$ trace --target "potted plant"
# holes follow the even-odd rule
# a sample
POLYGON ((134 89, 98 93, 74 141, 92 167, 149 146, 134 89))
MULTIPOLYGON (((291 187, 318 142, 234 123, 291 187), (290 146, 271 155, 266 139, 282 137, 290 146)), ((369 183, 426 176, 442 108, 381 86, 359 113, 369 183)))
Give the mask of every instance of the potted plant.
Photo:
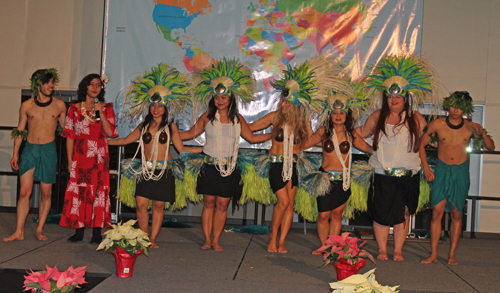
POLYGON ((148 256, 147 247, 151 246, 147 233, 139 229, 133 227, 137 220, 130 220, 124 224, 112 225, 112 228, 104 233, 105 237, 97 249, 98 250, 103 249, 112 251, 115 258, 118 277, 130 277, 132 276, 136 258, 139 254, 143 253, 148 256))
POLYGON ((58 271, 57 267, 51 268, 46 265, 46 270, 35 272, 31 271, 25 278, 24 286, 26 291, 31 290, 31 292, 52 293, 61 293, 72 292, 82 284, 86 283, 84 279, 85 271, 86 266, 81 267, 74 269, 71 265, 66 271, 62 272, 58 271))
POLYGON ((368 258, 375 263, 374 257, 363 249, 360 249, 367 241, 358 246, 358 238, 354 237, 349 237, 350 232, 346 232, 338 236, 329 235, 325 243, 319 250, 324 252, 324 261, 323 265, 333 264, 335 266, 337 274, 337 280, 342 280, 351 275, 356 274, 358 270, 366 264, 365 258, 368 258))

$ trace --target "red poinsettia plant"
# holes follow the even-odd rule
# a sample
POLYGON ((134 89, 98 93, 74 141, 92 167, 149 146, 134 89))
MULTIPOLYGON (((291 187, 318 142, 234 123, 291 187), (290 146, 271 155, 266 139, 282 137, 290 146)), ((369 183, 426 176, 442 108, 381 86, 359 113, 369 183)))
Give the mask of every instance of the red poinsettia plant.
POLYGON ((349 237, 350 232, 344 232, 340 236, 334 235, 329 235, 324 245, 317 250, 324 251, 324 261, 323 265, 327 265, 331 263, 336 264, 342 259, 346 261, 349 264, 354 266, 358 262, 362 259, 368 258, 375 263, 373 256, 364 249, 360 249, 366 242, 366 241, 359 245, 358 244, 358 238, 354 237, 349 237))
POLYGON ((51 268, 47 266, 45 271, 33 272, 32 270, 25 278, 24 287, 25 285, 25 291, 31 290, 31 292, 54 293, 61 293, 72 292, 75 288, 79 288, 79 285, 86 283, 84 279, 86 266, 81 267, 74 269, 71 265, 66 271, 62 272, 58 271, 57 267, 51 268))

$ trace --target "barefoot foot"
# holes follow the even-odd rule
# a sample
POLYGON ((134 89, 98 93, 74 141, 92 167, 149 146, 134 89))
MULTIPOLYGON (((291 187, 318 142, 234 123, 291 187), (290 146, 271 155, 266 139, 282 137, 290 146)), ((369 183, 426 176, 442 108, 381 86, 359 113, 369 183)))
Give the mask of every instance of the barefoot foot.
POLYGON ((377 258, 379 260, 388 260, 388 257, 387 252, 383 251, 379 251, 377 258))
POLYGON ((216 251, 223 251, 223 248, 217 243, 212 243, 212 248, 216 251))
POLYGON ((45 236, 40 232, 41 233, 36 233, 36 238, 40 241, 45 241, 49 239, 45 236))
POLYGON ((3 239, 3 241, 8 242, 18 240, 24 240, 24 236, 23 233, 19 232, 16 232, 14 233, 10 236, 6 238, 3 239))
POLYGON ((148 247, 151 248, 158 248, 160 247, 156 244, 157 243, 152 241, 150 246, 148 247))
POLYGON ((273 253, 277 252, 276 246, 276 242, 274 239, 274 241, 270 239, 269 238, 268 247, 268 252, 272 252, 273 253))
POLYGON ((205 242, 203 246, 200 248, 203 250, 208 250, 212 248, 212 246, 211 242, 205 242))
POLYGON ((448 264, 451 265, 458 265, 458 262, 457 262, 454 254, 449 254, 448 260, 448 264))
POLYGON ((280 243, 277 250, 278 253, 287 253, 289 252, 285 249, 285 245, 284 243, 280 243))
POLYGON ((435 256, 431 255, 431 256, 421 261, 421 263, 426 264, 428 264, 437 262, 437 256, 435 256))
POLYGON ((401 252, 394 252, 393 260, 396 261, 404 261, 404 259, 401 252))

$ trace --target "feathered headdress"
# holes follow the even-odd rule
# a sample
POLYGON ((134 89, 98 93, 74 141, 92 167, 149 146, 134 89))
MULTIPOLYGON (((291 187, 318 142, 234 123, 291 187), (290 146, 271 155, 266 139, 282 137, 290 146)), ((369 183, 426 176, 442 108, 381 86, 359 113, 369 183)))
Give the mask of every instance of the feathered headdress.
MULTIPOLYGON (((389 56, 382 58, 368 77, 366 87, 370 89, 384 91, 387 95, 396 94, 404 97, 408 94, 411 99, 410 104, 413 112, 417 109, 420 103, 427 102, 437 104, 440 98, 436 95, 432 95, 433 90, 437 88, 437 82, 431 69, 422 58, 406 54, 398 56, 389 56)), ((373 101, 377 104, 380 102, 378 98, 373 101)), ((377 96, 372 93, 372 97, 377 96)))
POLYGON ((336 76, 340 73, 341 68, 335 65, 339 63, 336 62, 333 57, 317 56, 308 60, 299 66, 293 67, 287 63, 287 69, 283 71, 283 78, 271 82, 271 84, 282 96, 295 105, 307 108, 313 112, 320 112, 321 108, 320 101, 325 100, 328 95, 328 91, 334 86, 336 76))
POLYGON ((42 80, 44 77, 53 78, 54 85, 55 83, 56 85, 59 81, 59 77, 58 72, 56 68, 45 68, 47 69, 37 70, 32 76, 30 79, 30 88, 32 92, 35 97, 39 95, 38 87, 42 85, 42 80))
POLYGON ((139 119, 141 115, 144 117, 148 114, 150 103, 159 103, 167 107, 169 111, 169 118, 182 111, 187 103, 190 101, 190 83, 187 76, 181 73, 176 69, 165 64, 159 64, 150 71, 146 71, 143 76, 138 77, 131 85, 124 95, 123 106, 128 113, 135 119, 139 119))
POLYGON ((443 108, 445 111, 449 111, 450 106, 453 106, 454 108, 461 109, 465 115, 469 115, 474 111, 474 107, 472 103, 472 99, 467 91, 457 91, 455 92, 450 94, 450 96, 444 98, 443 103, 443 108))
POLYGON ((202 105, 207 106, 211 98, 217 94, 221 93, 229 96, 233 93, 236 98, 240 98, 242 102, 247 102, 254 100, 253 93, 255 82, 250 69, 238 60, 234 59, 225 59, 217 61, 210 66, 204 69, 199 72, 199 77, 201 81, 196 87, 195 95, 200 101, 202 105))
POLYGON ((368 106, 370 101, 366 98, 367 93, 362 83, 358 81, 351 81, 346 78, 338 78, 338 80, 335 87, 331 89, 327 98, 321 101, 320 103, 323 108, 322 112, 318 118, 318 125, 326 126, 328 119, 328 117, 333 110, 340 109, 347 113, 350 109, 352 110, 353 120, 358 121, 360 119, 363 111, 369 116, 368 106))

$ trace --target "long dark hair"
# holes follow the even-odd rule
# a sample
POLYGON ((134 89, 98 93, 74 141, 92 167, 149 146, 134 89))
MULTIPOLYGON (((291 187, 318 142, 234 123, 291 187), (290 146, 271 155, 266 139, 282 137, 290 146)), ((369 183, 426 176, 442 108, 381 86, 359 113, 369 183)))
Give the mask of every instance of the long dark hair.
MULTIPOLYGON (((235 119, 235 117, 238 123, 240 122, 238 114, 238 110, 237 103, 235 97, 233 93, 231 93, 229 97, 228 115, 229 121, 231 121, 234 125, 235 119)), ((215 105, 215 95, 212 95, 212 97, 209 102, 207 112, 207 117, 212 124, 213 124, 213 120, 215 119, 215 115, 217 111, 217 107, 215 105)))
MULTIPOLYGON (((164 114, 162 115, 162 119, 158 127, 158 130, 165 126, 167 126, 169 130, 170 134, 171 132, 170 123, 168 123, 168 111, 167 107, 163 105, 165 108, 164 114)), ((154 119, 154 118, 151 112, 151 104, 149 107, 149 111, 145 118, 144 117, 143 123, 141 127, 141 133, 154 119)))
MULTIPOLYGON (((346 120, 344 124, 345 129, 346 131, 346 135, 348 135, 351 139, 352 142, 354 138, 353 132, 355 131, 354 128, 354 120, 352 115, 352 111, 353 110, 349 109, 346 114, 346 120)), ((331 118, 331 112, 328 116, 327 121, 327 128, 325 129, 324 136, 325 139, 329 139, 331 136, 334 128, 334 124, 332 119, 331 118)))
MULTIPOLYGON (((404 111, 405 113, 405 120, 395 125, 394 128, 402 124, 408 126, 409 130, 409 139, 408 152, 418 152, 420 143, 419 138, 419 129, 417 123, 415 119, 415 115, 411 115, 411 109, 409 101, 410 99, 407 93, 405 97, 404 110, 400 113, 400 117, 404 111)), ((375 127, 373 143, 373 149, 375 152, 378 148, 378 145, 380 136, 380 132, 387 136, 385 129, 386 120, 390 113, 388 102, 388 97, 384 91, 382 99, 382 106, 379 117, 377 123, 375 127)))
MULTIPOLYGON (((78 97, 78 101, 81 102, 86 100, 87 93, 88 91, 88 87, 91 83, 93 79, 97 78, 97 79, 101 80, 101 76, 98 74, 93 73, 84 77, 80 83, 79 82, 77 93, 78 97)), ((98 101, 104 102, 105 89, 103 88, 102 88, 100 93, 97 98, 100 100, 98 101)))

